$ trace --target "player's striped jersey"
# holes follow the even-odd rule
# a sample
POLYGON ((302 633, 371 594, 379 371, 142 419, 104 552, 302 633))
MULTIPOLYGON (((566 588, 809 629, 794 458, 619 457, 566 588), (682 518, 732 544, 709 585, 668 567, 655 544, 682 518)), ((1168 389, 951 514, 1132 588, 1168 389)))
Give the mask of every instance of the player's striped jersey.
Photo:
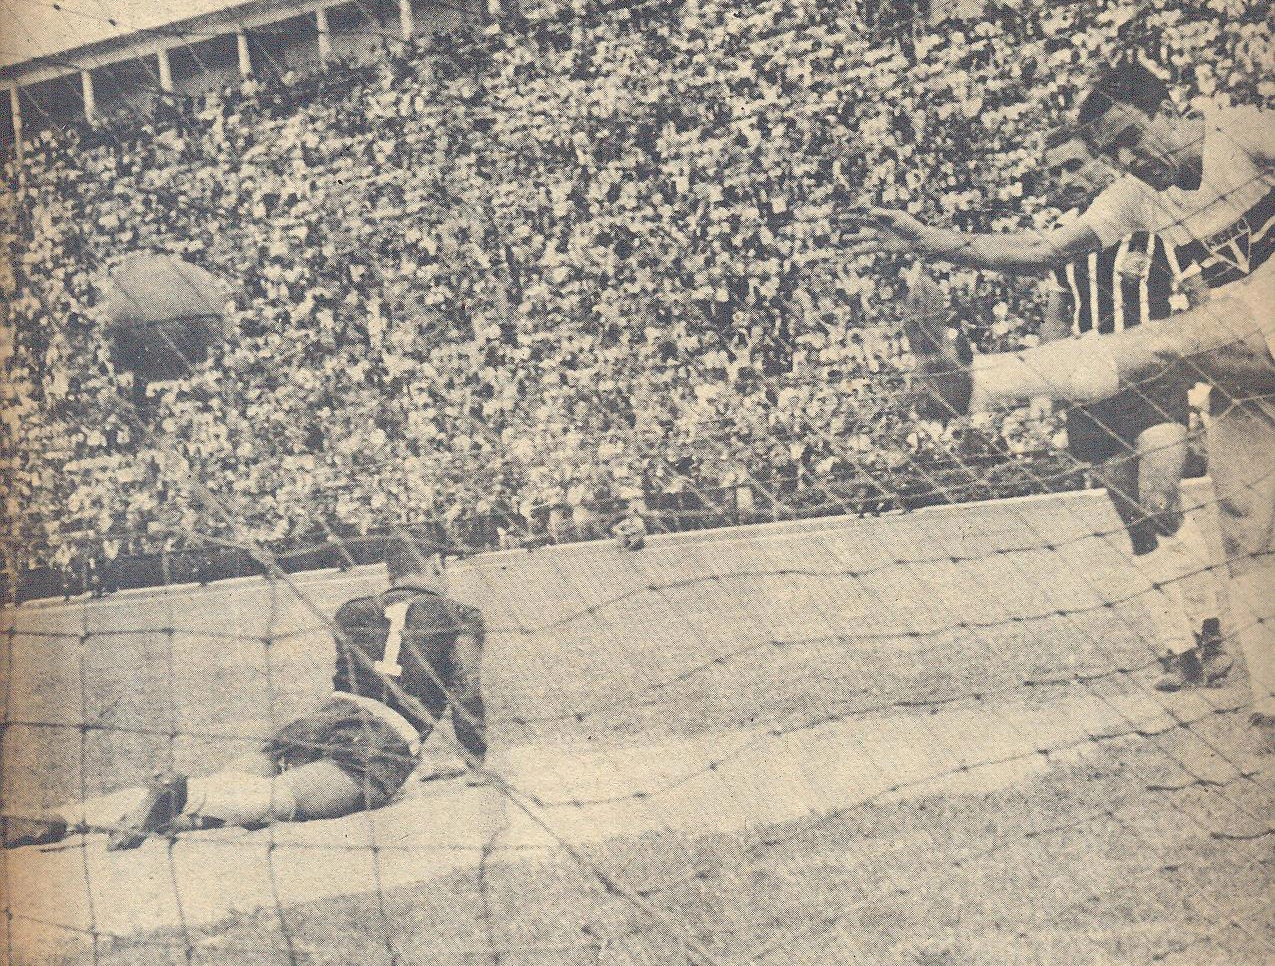
POLYGON ((1194 241, 1178 250, 1184 273, 1199 271, 1207 286, 1216 288, 1242 278, 1267 261, 1275 250, 1275 189, 1272 189, 1233 224, 1204 240, 1194 241))
POLYGON ((441 711, 439 677, 451 646, 462 632, 483 638, 485 630, 482 614, 475 608, 455 602, 430 589, 400 585, 377 597, 356 598, 343 605, 335 615, 337 659, 333 681, 334 690, 378 700, 406 718, 419 731, 426 733, 435 723, 422 717, 420 704, 441 711), (399 690, 411 696, 413 702, 400 699, 399 690))
POLYGON ((1054 273, 1054 281, 1065 297, 1073 334, 1079 335, 1092 331, 1107 333, 1166 318, 1170 313, 1177 263, 1173 249, 1153 233, 1138 232, 1123 239, 1116 245, 1083 256, 1054 273))
POLYGON ((1121 237, 1137 231, 1155 232, 1181 250, 1193 250, 1192 261, 1200 265, 1213 288, 1232 283, 1252 273, 1271 253, 1272 212, 1275 177, 1266 158, 1255 156, 1270 139, 1275 125, 1275 112, 1248 107, 1204 109, 1201 182, 1194 191, 1174 186, 1160 193, 1132 176, 1124 176, 1106 189, 1079 218, 1091 228, 1104 246, 1114 245, 1121 237))

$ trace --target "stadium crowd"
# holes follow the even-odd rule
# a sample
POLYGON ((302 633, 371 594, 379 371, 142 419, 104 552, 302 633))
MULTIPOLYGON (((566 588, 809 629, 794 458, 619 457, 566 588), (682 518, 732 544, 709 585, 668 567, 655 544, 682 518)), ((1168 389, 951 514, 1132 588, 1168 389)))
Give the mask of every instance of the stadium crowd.
MULTIPOLYGON (((404 520, 442 519, 477 543, 537 538, 551 520, 603 521, 629 503, 685 515, 739 505, 741 489, 783 512, 883 508, 929 498, 969 498, 1075 482, 1056 418, 1031 408, 949 428, 916 422, 900 400, 909 361, 897 327, 898 264, 838 258, 839 215, 849 204, 887 203, 967 230, 1044 226, 1057 217, 1034 163, 1046 133, 1062 122, 1089 64, 1109 57, 1121 32, 1171 71, 1178 96, 1274 104, 1270 7, 1254 0, 1144 3, 1136 20, 1109 3, 990 4, 977 19, 868 32, 849 6, 765 0, 746 9, 718 0, 602 6, 582 1, 524 6, 516 18, 466 27, 303 76, 260 64, 258 76, 194 99, 162 96, 154 111, 29 132, 22 156, 8 154, 3 232, 3 503, 20 568, 102 557, 247 537, 287 549, 333 532, 358 535, 404 520), (236 338, 186 380, 152 385, 144 406, 156 429, 144 433, 129 412, 94 312, 94 282, 121 254, 144 247, 179 254, 235 282, 236 338), (235 529, 191 495, 192 477, 226 503, 235 529)), ((988 350, 1029 343, 1041 313, 1033 287, 956 269, 941 280, 988 350)))

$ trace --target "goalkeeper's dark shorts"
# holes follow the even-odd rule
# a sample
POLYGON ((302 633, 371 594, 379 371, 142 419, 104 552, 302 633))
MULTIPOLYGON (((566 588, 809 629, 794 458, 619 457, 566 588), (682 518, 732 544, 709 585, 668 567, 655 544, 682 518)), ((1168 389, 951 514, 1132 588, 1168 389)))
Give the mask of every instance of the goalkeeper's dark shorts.
POLYGON ((1188 392, 1193 381, 1183 369, 1175 366, 1117 395, 1093 404, 1075 406, 1067 412, 1067 431, 1069 450, 1075 458, 1084 462, 1096 464, 1134 455, 1138 437, 1148 428, 1167 423, 1189 426, 1188 392))
POLYGON ((264 750, 280 772, 318 761, 331 761, 364 790, 366 808, 377 808, 387 803, 405 783, 417 764, 416 755, 403 735, 383 718, 348 700, 334 697, 317 709, 279 728, 265 744, 264 750))

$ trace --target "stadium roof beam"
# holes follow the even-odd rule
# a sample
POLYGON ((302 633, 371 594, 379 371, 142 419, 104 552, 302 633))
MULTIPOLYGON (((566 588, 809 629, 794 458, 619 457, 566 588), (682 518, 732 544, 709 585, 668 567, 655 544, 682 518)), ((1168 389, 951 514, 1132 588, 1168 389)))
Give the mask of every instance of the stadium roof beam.
POLYGON ((252 63, 247 34, 244 29, 239 29, 236 33, 236 42, 238 65, 240 75, 245 78, 251 76, 253 72, 252 63))
POLYGON ((316 26, 318 34, 318 51, 320 62, 325 64, 330 60, 332 53, 330 29, 326 7, 319 7, 315 12, 316 26))
POLYGON ((158 75, 162 92, 170 93, 173 91, 173 83, 170 60, 168 54, 168 49, 162 45, 156 48, 156 54, 158 62, 158 75))
POLYGON ((398 0, 398 5, 401 35, 402 40, 406 41, 410 41, 415 32, 414 16, 412 7, 411 0, 398 0))
POLYGON ((92 121, 96 113, 96 107, 92 73, 88 70, 81 70, 80 75, 84 112, 87 119, 92 121))
POLYGON ((9 87, 9 96, 15 152, 21 158, 23 141, 22 134, 22 122, 21 101, 17 85, 12 83, 9 87))
POLYGON ((214 37, 246 32, 299 16, 317 15, 320 11, 345 4, 331 0, 255 0, 247 3, 123 35, 110 37, 67 50, 40 56, 18 63, 0 66, 0 82, 29 86, 84 71, 156 54, 157 48, 168 51, 193 45, 214 37))

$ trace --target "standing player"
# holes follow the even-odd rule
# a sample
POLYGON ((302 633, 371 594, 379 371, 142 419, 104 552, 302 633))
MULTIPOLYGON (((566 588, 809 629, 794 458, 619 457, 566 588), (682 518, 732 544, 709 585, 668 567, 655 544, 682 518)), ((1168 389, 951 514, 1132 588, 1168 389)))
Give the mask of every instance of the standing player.
MULTIPOLYGON (((1077 460, 1091 465, 1092 475, 1102 484, 1129 536, 1136 564, 1159 591, 1155 599, 1164 604, 1159 626, 1179 628, 1167 643, 1166 672, 1156 687, 1171 692, 1186 686, 1217 681, 1228 673, 1231 662, 1220 648, 1220 629, 1204 537, 1181 513, 1180 485, 1186 458, 1190 376, 1182 364, 1170 364, 1157 374, 1111 398, 1067 410, 1068 449, 1077 460)), ((1051 273, 1046 286, 1046 313, 1039 336, 1046 341, 1089 333, 1110 333, 1168 317, 1180 268, 1175 248, 1154 234, 1136 231, 1109 248, 1088 253, 1051 273)), ((1072 218, 1112 180, 1111 168, 1092 158, 1081 139, 1062 131, 1049 146, 1044 159, 1057 187, 1051 200, 1072 218)))
POLYGON ((1173 107, 1164 84, 1143 66, 1125 63, 1103 74, 1082 104, 1078 126, 1093 154, 1109 158, 1124 174, 1071 224, 1045 234, 968 235, 927 226, 902 212, 875 209, 872 227, 853 239, 851 251, 894 250, 1004 271, 1034 272, 1063 265, 1082 253, 1107 247, 1133 231, 1153 231, 1198 255, 1186 272, 1199 274, 1212 291, 1208 300, 1185 314, 1122 332, 1057 342, 1023 352, 984 357, 969 373, 970 353, 946 334, 916 330, 917 350, 934 391, 952 408, 980 407, 1038 395, 1083 402, 1105 398, 1174 360, 1188 361, 1214 386, 1209 437, 1210 474, 1217 490, 1220 528, 1230 574, 1231 636, 1240 642, 1248 667, 1253 695, 1252 723, 1275 737, 1275 562, 1275 287, 1275 233, 1270 219, 1275 185, 1275 114, 1254 108, 1224 108, 1183 115, 1173 107))
POLYGON ((272 822, 335 818, 384 805, 399 791, 416 766, 421 745, 451 702, 455 731, 470 769, 480 771, 487 752, 485 714, 479 679, 484 636, 482 613, 444 597, 441 558, 413 541, 399 541, 386 562, 392 586, 379 596, 357 598, 341 606, 334 619, 336 662, 332 696, 317 709, 278 728, 260 748, 211 776, 190 778, 172 773, 157 776, 132 812, 118 820, 110 811, 120 794, 74 804, 41 821, 5 820, 5 847, 53 843, 76 831, 110 828, 108 850, 136 848, 149 836, 225 826, 257 826, 272 822))

